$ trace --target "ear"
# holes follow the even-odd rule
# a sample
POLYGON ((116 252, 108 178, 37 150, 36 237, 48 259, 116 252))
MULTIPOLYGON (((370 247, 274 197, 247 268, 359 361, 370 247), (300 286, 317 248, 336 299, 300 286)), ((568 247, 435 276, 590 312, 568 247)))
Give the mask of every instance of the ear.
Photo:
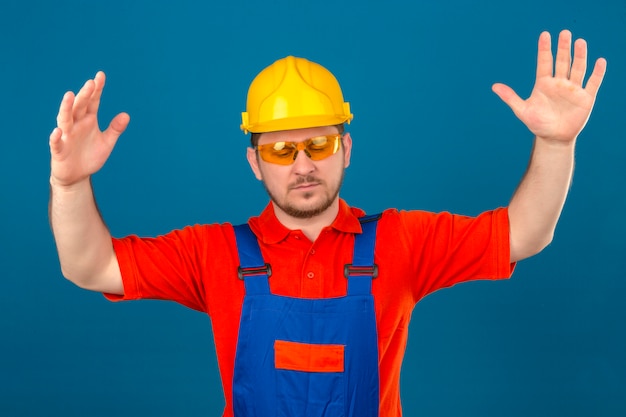
POLYGON ((342 139, 343 143, 344 151, 344 168, 347 168, 350 164, 351 153, 352 145, 352 140, 349 132, 344 134, 342 139))
POLYGON ((248 147, 247 150, 247 159, 250 166, 256 178, 261 181, 262 179, 262 175, 259 166, 258 155, 254 148, 248 147))

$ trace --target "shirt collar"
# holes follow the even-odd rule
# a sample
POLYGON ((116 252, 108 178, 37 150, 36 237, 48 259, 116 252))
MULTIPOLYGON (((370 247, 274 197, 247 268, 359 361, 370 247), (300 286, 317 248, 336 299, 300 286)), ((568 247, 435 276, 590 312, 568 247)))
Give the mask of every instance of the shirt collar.
MULTIPOLYGON (((261 237, 264 243, 269 244, 277 243, 285 239, 292 231, 284 226, 275 215, 273 203, 271 201, 259 216, 250 219, 250 225, 259 237, 261 237)), ((337 216, 329 227, 343 233, 361 233, 362 229, 358 218, 364 215, 364 211, 358 208, 350 207, 343 199, 339 199, 339 208, 337 216)))

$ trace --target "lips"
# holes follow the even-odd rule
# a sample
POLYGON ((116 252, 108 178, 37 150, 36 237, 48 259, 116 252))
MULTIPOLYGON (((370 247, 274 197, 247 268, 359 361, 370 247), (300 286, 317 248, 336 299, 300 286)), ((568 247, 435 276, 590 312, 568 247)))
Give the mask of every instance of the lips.
POLYGON ((297 189, 295 190, 302 189, 309 189, 319 185, 321 184, 318 182, 307 182, 309 183, 305 183, 297 184, 291 187, 291 189, 297 189))

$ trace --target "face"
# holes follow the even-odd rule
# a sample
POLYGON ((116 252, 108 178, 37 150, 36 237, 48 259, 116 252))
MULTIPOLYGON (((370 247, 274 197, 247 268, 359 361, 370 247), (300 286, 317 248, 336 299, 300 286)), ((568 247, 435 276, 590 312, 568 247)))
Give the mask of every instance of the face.
MULTIPOLYGON (((309 158, 304 151, 299 151, 293 165, 279 165, 267 162, 260 158, 256 150, 249 148, 247 155, 251 167, 257 179, 262 181, 276 209, 291 217, 302 219, 309 218, 322 214, 332 207, 337 204, 339 191, 342 183, 345 169, 349 166, 351 146, 351 138, 347 132, 342 139, 342 146, 338 152, 322 160, 314 161, 309 158)), ((263 133, 259 139, 259 145, 281 141, 301 142, 311 137, 338 133, 335 126, 322 127, 263 133)))

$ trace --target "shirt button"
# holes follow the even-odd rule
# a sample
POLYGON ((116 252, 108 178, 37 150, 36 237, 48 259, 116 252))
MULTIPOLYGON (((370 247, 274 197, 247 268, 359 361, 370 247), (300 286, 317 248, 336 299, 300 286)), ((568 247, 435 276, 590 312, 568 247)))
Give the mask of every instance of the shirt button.
POLYGON ((311 249, 310 254, 313 255, 316 253, 315 249, 311 249))
POLYGON ((308 272, 307 275, 308 278, 310 279, 314 278, 315 274, 312 272, 308 272))

